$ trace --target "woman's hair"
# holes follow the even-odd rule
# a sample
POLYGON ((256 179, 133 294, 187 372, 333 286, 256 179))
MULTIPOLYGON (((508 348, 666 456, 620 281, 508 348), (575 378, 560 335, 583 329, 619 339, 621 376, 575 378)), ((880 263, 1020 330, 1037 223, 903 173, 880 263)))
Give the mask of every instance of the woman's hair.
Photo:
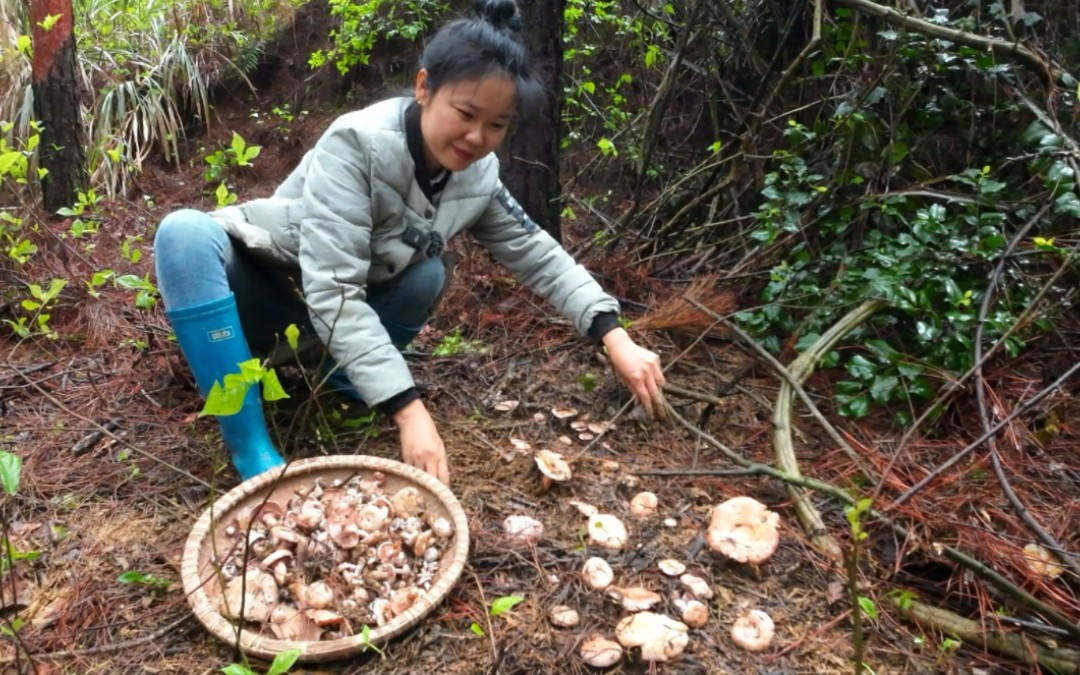
POLYGON ((427 44, 420 60, 420 66, 427 71, 427 86, 432 95, 444 85, 466 80, 479 79, 492 75, 503 75, 515 83, 518 111, 532 111, 538 109, 543 97, 541 87, 531 70, 525 48, 513 36, 521 27, 520 14, 515 0, 477 0, 475 8, 479 18, 457 20, 443 26, 427 44))

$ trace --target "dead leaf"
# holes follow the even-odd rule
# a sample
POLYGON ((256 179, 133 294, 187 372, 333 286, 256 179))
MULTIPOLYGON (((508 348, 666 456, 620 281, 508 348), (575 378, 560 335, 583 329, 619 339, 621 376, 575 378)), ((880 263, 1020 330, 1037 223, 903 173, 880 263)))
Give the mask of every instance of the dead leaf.
POLYGON ((837 581, 829 584, 827 588, 826 597, 827 603, 831 605, 836 603, 844 599, 846 594, 846 587, 844 583, 837 581))

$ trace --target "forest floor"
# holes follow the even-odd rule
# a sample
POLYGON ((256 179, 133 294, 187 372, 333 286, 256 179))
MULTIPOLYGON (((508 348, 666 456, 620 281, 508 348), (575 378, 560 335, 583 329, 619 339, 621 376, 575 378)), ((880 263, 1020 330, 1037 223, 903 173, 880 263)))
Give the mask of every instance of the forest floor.
MULTIPOLYGON (((295 668, 294 673, 593 673, 577 657, 580 642, 593 632, 610 635, 623 612, 611 599, 585 589, 577 578, 584 559, 599 552, 582 544, 584 519, 570 501, 581 500, 627 520, 632 546, 622 554, 606 554, 622 584, 637 583, 662 593, 662 610, 677 615, 669 600, 676 582, 660 574, 657 561, 678 558, 715 588, 708 625, 694 630, 682 659, 652 666, 630 657, 605 673, 835 673, 852 671, 853 639, 845 569, 808 543, 782 483, 759 476, 722 473, 736 467, 719 451, 677 424, 633 421, 625 412, 628 395, 592 345, 469 242, 459 241, 462 260, 436 317, 406 355, 449 449, 453 491, 468 515, 471 537, 468 564, 449 596, 414 629, 374 651, 341 662, 295 668), (700 544, 711 506, 737 494, 753 496, 781 514, 782 538, 777 555, 757 570, 724 560, 700 544), (777 625, 776 645, 759 655, 739 650, 727 636, 733 620, 749 607, 768 611, 777 625), (544 491, 532 457, 514 438, 573 457, 573 480, 544 491), (501 524, 509 514, 533 515, 547 526, 545 536, 532 548, 508 543, 501 524), (554 406, 573 406, 582 417, 615 425, 593 443, 550 414, 554 406), (659 511, 646 519, 629 516, 628 500, 641 489, 659 495, 659 511), (556 604, 575 606, 584 619, 576 629, 554 628, 545 615, 556 604), (519 594, 525 601, 498 617, 489 616, 492 599, 519 594), (459 331, 466 347, 452 356, 433 356, 434 349, 459 331), (506 399, 521 403, 508 413, 494 407, 506 399)), ((214 638, 195 620, 181 585, 180 564, 186 537, 210 502, 238 483, 212 421, 197 417, 201 402, 160 308, 136 310, 131 291, 111 287, 94 297, 74 282, 50 320, 60 339, 19 340, 5 332, 0 380, 0 442, 24 460, 18 498, 4 503, 11 545, 18 558, 3 580, 3 600, 25 622, 15 641, 5 636, 0 651, 7 672, 68 673, 212 673, 237 660, 230 646, 214 638), (119 583, 125 571, 166 583, 119 583), (35 669, 15 657, 30 652, 35 669)), ((282 85, 219 105, 210 133, 188 140, 182 167, 148 167, 132 196, 103 203, 94 248, 62 236, 70 222, 43 220, 42 251, 13 273, 23 283, 86 278, 106 267, 120 274, 153 274, 152 235, 159 218, 182 205, 210 210, 213 198, 204 194, 203 156, 236 133, 264 147, 252 170, 234 179, 242 200, 270 193, 337 111, 311 111, 283 127, 267 112, 289 100, 282 85), (141 260, 119 254, 125 241, 142 252, 141 260)), ((662 355, 672 385, 720 396, 715 403, 671 397, 684 418, 752 461, 773 464, 771 416, 779 382, 741 344, 678 302, 686 287, 649 279, 639 268, 587 248, 589 222, 568 222, 567 245, 627 307, 636 339, 662 355)), ((866 662, 878 673, 965 672, 1033 672, 1029 666, 967 647, 957 650, 940 635, 899 620, 886 608, 888 589, 915 586, 930 599, 951 593, 981 604, 975 582, 926 553, 934 539, 969 517, 941 501, 925 507, 941 519, 916 529, 923 562, 917 571, 901 565, 890 533, 873 531, 873 547, 886 562, 861 570, 861 593, 875 600, 879 615, 866 625, 866 662)), ((291 458, 354 453, 398 459, 397 434, 385 418, 363 424, 364 410, 334 393, 313 395, 301 370, 286 367, 279 372, 291 398, 267 409, 281 445, 291 458)), ((795 422, 797 448, 805 474, 841 482, 854 468, 808 417, 795 422)), ((867 421, 848 438, 882 467, 897 433, 886 424, 867 421)), ((911 445, 912 458, 926 464, 964 444, 935 438, 911 445)), ((815 496, 833 534, 847 542, 842 506, 815 496)), ((1040 453, 1076 470, 1065 449, 1074 440, 1067 428, 1040 453)), ((740 297, 705 295, 723 313, 744 302, 740 297)), ((1046 512, 1076 513, 1075 483, 1072 500, 1046 504, 1046 512)), ((1041 478, 1070 495, 1068 470, 1041 478)), ((1017 390, 1038 378, 1015 374, 1017 390)), ((974 478, 957 491, 984 485, 974 478)))

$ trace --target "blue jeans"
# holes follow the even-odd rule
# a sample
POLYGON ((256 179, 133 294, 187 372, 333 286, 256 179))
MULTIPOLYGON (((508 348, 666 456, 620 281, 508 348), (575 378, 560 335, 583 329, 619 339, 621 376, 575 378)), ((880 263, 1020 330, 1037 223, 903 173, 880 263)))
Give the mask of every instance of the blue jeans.
MULTIPOLYGON (((158 287, 166 309, 173 310, 202 304, 234 294, 244 334, 252 353, 261 356, 269 355, 284 339, 285 329, 292 323, 304 334, 315 335, 310 315, 303 299, 300 270, 279 267, 257 260, 235 241, 204 212, 186 209, 169 214, 161 223, 155 236, 154 251, 158 287)), ((440 258, 430 258, 411 265, 390 281, 367 289, 367 302, 374 310, 396 346, 401 349, 410 342, 426 323, 445 282, 445 268, 440 258)))

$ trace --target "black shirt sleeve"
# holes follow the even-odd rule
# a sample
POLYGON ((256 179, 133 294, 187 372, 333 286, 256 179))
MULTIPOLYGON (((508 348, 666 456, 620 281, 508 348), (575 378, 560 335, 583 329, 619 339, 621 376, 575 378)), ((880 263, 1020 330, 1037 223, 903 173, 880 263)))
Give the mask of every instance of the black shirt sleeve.
POLYGON ((404 391, 395 395, 378 405, 378 408, 387 416, 392 418, 395 414, 411 402, 420 398, 420 393, 414 386, 404 391))
POLYGON ((609 332, 620 326, 617 314, 614 312, 601 312, 595 316, 591 325, 588 331, 588 337, 596 343, 600 343, 603 337, 609 332))

